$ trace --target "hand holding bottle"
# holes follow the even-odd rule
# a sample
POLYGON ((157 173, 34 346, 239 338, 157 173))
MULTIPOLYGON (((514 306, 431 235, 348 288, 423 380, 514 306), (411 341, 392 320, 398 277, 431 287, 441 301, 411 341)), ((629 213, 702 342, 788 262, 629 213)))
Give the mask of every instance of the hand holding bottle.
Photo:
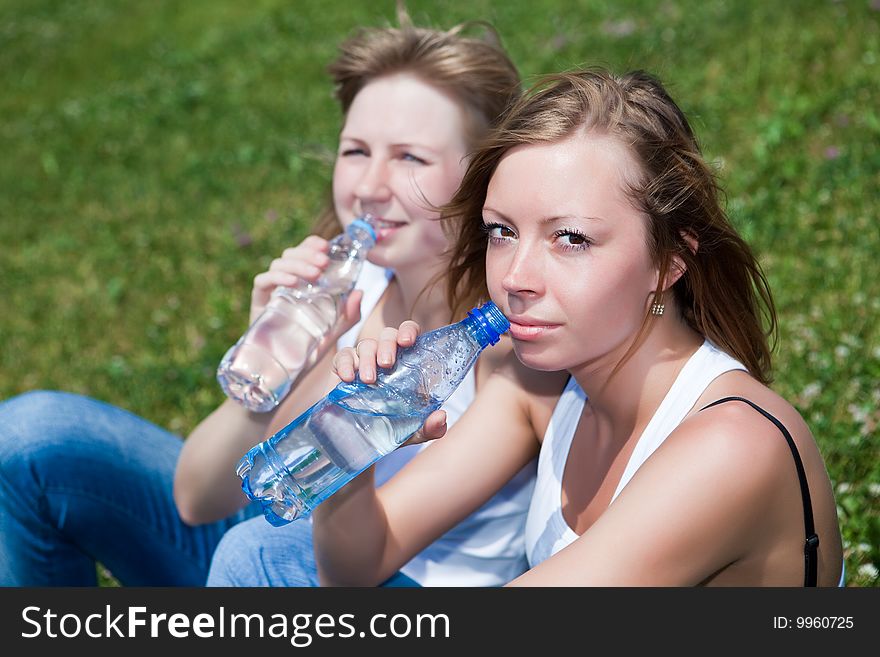
MULTIPOLYGON (((316 235, 310 235, 295 247, 285 249, 282 254, 271 262, 268 270, 255 276, 251 297, 250 319, 248 323, 253 324, 264 311, 271 298, 273 292, 280 287, 293 287, 302 282, 315 283, 325 271, 330 262, 329 251, 329 241, 316 235)), ((317 348, 318 358, 323 356, 328 345, 335 344, 339 337, 360 321, 360 304, 363 294, 362 290, 353 290, 346 299, 332 333, 327 335, 317 348)))
MULTIPOLYGON (((310 515, 313 509, 375 462, 408 441, 433 414, 432 431, 445 419, 435 413, 462 382, 482 351, 497 342, 511 325, 493 302, 472 309, 463 320, 421 335, 398 354, 392 367, 376 373, 374 383, 357 380, 339 383, 328 395, 271 437, 255 446, 241 459, 236 470, 248 499, 261 502, 267 520, 276 526, 310 515)), ((383 348, 396 348, 396 329, 386 329, 383 333, 383 348)), ((404 332, 405 342, 415 335, 417 326, 408 326, 404 332)), ((365 358, 361 363, 366 367, 372 358, 365 358)))
POLYGON ((303 280, 314 284, 329 264, 329 241, 316 235, 310 235, 295 247, 285 249, 280 257, 273 260, 267 270, 255 276, 251 299, 249 325, 261 315, 269 301, 274 290, 281 286, 293 287, 303 280))
POLYGON ((355 220, 338 236, 326 243, 318 237, 309 238, 274 261, 269 271, 255 278, 250 327, 225 354, 217 370, 217 379, 226 394, 253 412, 265 412, 274 409, 287 394, 300 374, 312 366, 326 349, 359 315, 360 293, 352 298, 352 293, 367 253, 377 240, 373 217, 366 216, 355 220))
MULTIPOLYGON (((406 320, 396 329, 388 326, 382 330, 378 340, 370 338, 359 341, 355 347, 347 347, 340 350, 333 359, 333 370, 344 383, 352 383, 358 376, 363 383, 372 384, 377 380, 378 368, 392 368, 397 359, 398 349, 405 349, 413 346, 421 332, 419 324, 412 320, 406 320)), ((441 409, 430 414, 421 428, 406 444, 412 445, 440 438, 447 432, 446 412, 441 409)))

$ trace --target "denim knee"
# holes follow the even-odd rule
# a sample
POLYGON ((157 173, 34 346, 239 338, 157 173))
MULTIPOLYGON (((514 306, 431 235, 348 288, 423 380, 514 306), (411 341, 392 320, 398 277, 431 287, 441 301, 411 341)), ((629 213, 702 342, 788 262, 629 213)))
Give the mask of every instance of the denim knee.
POLYGON ((226 532, 214 553, 207 581, 207 586, 317 586, 318 582, 312 544, 311 522, 301 520, 282 527, 274 527, 260 516, 243 522, 226 532))
MULTIPOLYGON (((42 552, 48 543, 55 524, 51 518, 45 493, 56 471, 62 469, 61 464, 66 464, 72 447, 65 437, 72 432, 65 430, 58 418, 67 415, 58 409, 68 403, 65 394, 48 391, 33 391, 0 402, 0 527, 3 534, 0 540, 1 579, 5 582, 23 585, 32 581, 44 582, 31 577, 33 568, 27 558, 42 552)), ((51 561, 52 565, 60 563, 60 559, 51 561)), ((77 569, 71 566, 71 573, 77 569)))
MULTIPOLYGON (((256 557, 259 553, 260 544, 254 533, 247 528, 251 521, 246 521, 229 529, 223 536, 217 546, 213 555, 207 580, 207 586, 256 586, 260 585, 253 582, 254 576, 243 576, 244 572, 255 568, 256 557)), ((265 522, 261 517, 254 520, 265 522)))
POLYGON ((28 392, 0 401, 0 437, 5 441, 19 434, 35 421, 42 417, 49 411, 65 400, 67 393, 43 390, 37 390, 28 392))
MULTIPOLYGON (((41 390, 28 392, 0 403, 0 476, 11 489, 10 494, 25 494, 29 492, 22 486, 35 483, 34 478, 38 478, 43 466, 59 462, 64 456, 67 431, 59 425, 58 418, 63 419, 64 414, 59 412, 59 408, 69 404, 69 394, 41 390)), ((74 426, 76 414, 70 414, 70 425, 74 426)))
POLYGON ((0 492, 5 496, 18 496, 34 498, 50 487, 58 490, 102 488, 102 480, 113 478, 117 464, 143 463, 154 469, 172 472, 179 448, 177 438, 124 410, 103 402, 73 393, 41 390, 26 393, 0 403, 0 492), (149 440, 142 439, 146 432, 156 433, 149 440))

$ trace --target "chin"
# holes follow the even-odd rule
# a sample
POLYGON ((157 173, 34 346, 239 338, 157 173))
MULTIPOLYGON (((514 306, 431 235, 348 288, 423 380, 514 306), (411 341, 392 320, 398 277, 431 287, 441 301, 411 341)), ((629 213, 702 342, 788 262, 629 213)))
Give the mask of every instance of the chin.
POLYGON ((513 349, 515 354, 520 362, 527 367, 534 370, 552 372, 566 370, 570 362, 557 357, 550 353, 548 349, 537 347, 533 344, 525 344, 513 339, 513 349))
POLYGON ((394 268, 396 263, 393 262, 393 258, 389 258, 387 251, 382 245, 377 245, 370 250, 367 256, 367 260, 373 264, 381 267, 394 268))

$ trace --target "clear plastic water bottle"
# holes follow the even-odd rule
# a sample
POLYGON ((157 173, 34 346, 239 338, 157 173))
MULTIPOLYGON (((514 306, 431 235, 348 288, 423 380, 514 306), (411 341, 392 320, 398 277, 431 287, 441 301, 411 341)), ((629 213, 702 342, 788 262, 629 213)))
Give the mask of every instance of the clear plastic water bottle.
POLYGON ((463 321, 420 335, 413 346, 400 351, 393 368, 377 371, 377 383, 368 385, 357 379, 351 383, 340 383, 328 395, 270 438, 252 448, 239 462, 236 472, 242 480, 242 487, 249 499, 261 502, 266 519, 276 527, 310 515, 313 509, 369 466, 404 443, 417 431, 429 415, 440 407, 462 381, 484 348, 497 342, 501 334, 509 330, 509 322, 493 302, 472 309, 463 321))
POLYGON ((264 311, 223 357, 217 371, 217 379, 227 396, 254 412, 266 412, 276 407, 287 394, 302 370, 313 363, 316 347, 335 324, 344 300, 354 287, 368 251, 376 242, 375 221, 369 214, 352 222, 344 232, 330 241, 328 266, 316 282, 301 281, 294 287, 279 286, 274 290, 264 311))

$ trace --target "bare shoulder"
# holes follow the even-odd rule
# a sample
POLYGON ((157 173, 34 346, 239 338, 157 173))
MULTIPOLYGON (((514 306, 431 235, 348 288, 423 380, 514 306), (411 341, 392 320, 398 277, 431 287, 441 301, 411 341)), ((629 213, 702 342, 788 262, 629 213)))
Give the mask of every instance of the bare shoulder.
POLYGON ((489 376, 506 362, 509 356, 513 354, 512 342, 507 335, 502 335, 498 343, 484 350, 480 356, 476 368, 476 373, 478 386, 487 380, 489 376))
POLYGON ((807 454, 815 448, 815 441, 809 427, 797 409, 783 397, 745 372, 733 371, 720 376, 708 386, 696 405, 689 418, 701 417, 719 423, 719 427, 732 431, 739 441, 762 440, 769 436, 775 437, 784 444, 782 427, 789 433, 798 448, 807 454), (707 407, 723 399, 730 400, 707 407))
POLYGON ((806 464, 822 468, 822 462, 812 433, 800 414, 788 401, 744 372, 737 371, 724 374, 709 386, 690 414, 669 437, 669 447, 680 447, 687 458, 699 463, 702 468, 714 469, 719 477, 734 476, 739 487, 750 485, 760 488, 778 485, 780 468, 794 469, 792 450, 785 436, 786 432, 790 435, 798 453, 806 464))
POLYGON ((673 472, 681 481, 696 483, 689 491, 712 510, 705 515, 704 525, 711 528, 718 540, 716 546, 724 546, 723 536, 729 536, 728 545, 740 551, 719 551, 719 557, 739 559, 738 572, 749 580, 783 583, 796 582, 803 577, 803 544, 805 528, 804 494, 808 490, 815 530, 820 538, 819 563, 819 581, 821 585, 837 586, 842 559, 842 546, 832 485, 821 452, 806 422, 795 407, 774 391, 742 372, 731 372, 720 377, 710 385, 689 416, 669 437, 659 450, 663 473, 673 472), (806 488, 801 485, 796 459, 801 462, 806 479, 806 488), (730 397, 737 398, 705 408, 707 404, 730 397), (724 523, 716 523, 715 517, 724 518, 724 523))
POLYGON ((531 369, 523 365, 516 356, 511 348, 499 359, 487 380, 486 385, 504 393, 508 403, 523 410, 537 436, 542 437, 554 408, 569 378, 569 373, 565 371, 548 372, 531 369))

